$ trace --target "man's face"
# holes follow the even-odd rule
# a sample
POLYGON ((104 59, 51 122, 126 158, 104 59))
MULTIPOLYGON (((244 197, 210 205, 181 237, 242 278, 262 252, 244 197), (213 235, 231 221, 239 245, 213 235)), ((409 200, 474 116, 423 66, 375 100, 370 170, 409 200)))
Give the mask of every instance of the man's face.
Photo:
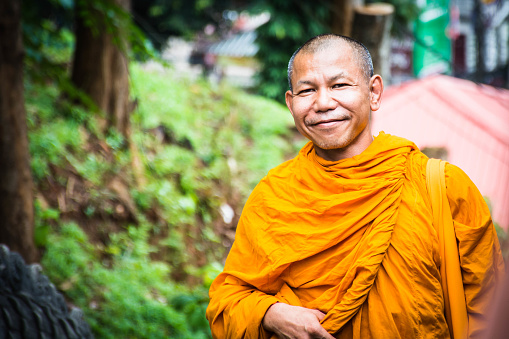
POLYGON ((343 44, 313 54, 302 52, 297 55, 294 62, 292 81, 293 92, 286 92, 286 103, 293 116, 296 126, 300 133, 309 139, 314 143, 317 154, 327 160, 337 160, 351 157, 361 153, 372 141, 370 118, 371 112, 378 109, 383 86, 381 78, 377 75, 368 80, 364 75, 359 62, 355 59, 356 55, 350 46, 343 44))

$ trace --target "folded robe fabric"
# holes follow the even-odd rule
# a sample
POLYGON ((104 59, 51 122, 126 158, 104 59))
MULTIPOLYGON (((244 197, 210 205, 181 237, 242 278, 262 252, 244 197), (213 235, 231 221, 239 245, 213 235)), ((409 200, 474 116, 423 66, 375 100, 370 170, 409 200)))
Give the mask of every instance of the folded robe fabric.
MULTIPOLYGON (((410 141, 381 132, 364 152, 351 158, 333 162, 326 161, 316 155, 312 143, 308 143, 295 158, 273 169, 254 189, 245 206, 237 230, 236 237, 223 271, 212 283, 207 314, 214 338, 269 338, 272 334, 264 331, 261 322, 268 307, 276 301, 316 309, 326 313, 321 325, 337 338, 449 338, 443 311, 443 300, 440 282, 438 239, 432 224, 432 214, 425 181, 426 157, 410 141)), ((446 169, 446 185, 458 240, 469 318, 469 333, 471 338, 481 335, 486 309, 503 270, 503 262, 496 234, 483 198, 468 177, 457 167, 449 164, 446 169)))

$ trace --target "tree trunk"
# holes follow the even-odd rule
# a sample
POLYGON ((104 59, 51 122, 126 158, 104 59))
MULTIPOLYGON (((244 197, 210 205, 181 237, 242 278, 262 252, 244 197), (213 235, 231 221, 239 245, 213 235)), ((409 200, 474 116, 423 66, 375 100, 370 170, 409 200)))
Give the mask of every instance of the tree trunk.
MULTIPOLYGON (((108 28, 104 14, 92 9, 89 1, 76 1, 76 45, 73 64, 72 80, 75 85, 89 95, 100 110, 106 113, 107 126, 105 128, 113 127, 127 137, 129 132, 129 116, 130 112, 129 93, 128 64, 126 55, 127 47, 127 40, 125 36, 127 32, 117 29, 114 40, 112 34, 108 32, 108 28), (83 12, 94 13, 94 25, 87 24, 90 20, 83 12)), ((112 0, 112 4, 117 5, 128 12, 130 5, 130 0, 112 0)))
POLYGON ((355 8, 364 5, 364 0, 331 0, 332 13, 331 32, 335 34, 343 35, 347 36, 351 36, 352 32, 352 25, 354 14, 355 8))
POLYGON ((119 131, 125 136, 127 137, 129 133, 129 116, 131 112, 128 107, 131 107, 129 100, 129 84, 128 65, 126 57, 121 52, 118 48, 114 48, 112 58, 111 68, 112 76, 112 86, 109 103, 110 105, 108 112, 109 116, 108 120, 111 126, 115 127, 119 131))
POLYGON ((1 0, 0 5, 0 243, 6 244, 11 250, 20 253, 28 264, 38 259, 33 236, 34 229, 33 202, 33 185, 31 176, 27 134, 26 115, 24 104, 23 63, 24 49, 23 51, 21 24, 21 0, 1 0))
POLYGON ((393 5, 385 3, 374 3, 365 6, 357 7, 355 10, 351 37, 363 43, 369 50, 373 60, 375 74, 380 74, 384 79, 385 85, 390 84, 390 30, 392 25, 394 9, 393 5))

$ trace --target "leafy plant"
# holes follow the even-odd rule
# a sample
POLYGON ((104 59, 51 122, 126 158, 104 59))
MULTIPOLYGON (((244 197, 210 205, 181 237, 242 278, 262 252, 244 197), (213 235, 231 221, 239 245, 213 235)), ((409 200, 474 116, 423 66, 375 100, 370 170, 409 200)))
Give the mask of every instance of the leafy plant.
POLYGON ((107 262, 97 257, 94 247, 90 244, 86 234, 75 223, 63 223, 57 232, 51 234, 46 253, 42 262, 46 273, 54 283, 72 299, 75 304, 84 310, 88 321, 97 337, 104 338, 205 338, 211 337, 203 312, 209 300, 204 292, 206 288, 194 291, 172 282, 169 278, 170 267, 166 263, 151 261, 149 255, 152 249, 147 244, 149 225, 130 226, 126 232, 116 233, 108 247, 111 257, 107 262))
POLYGON ((101 117, 73 104, 60 96, 58 87, 27 81, 27 106, 32 167, 42 201, 36 203, 36 232, 39 246, 46 248, 42 263, 47 274, 68 299, 83 309, 97 337, 106 338, 130 337, 143 338, 209 338, 210 334, 204 314, 208 301, 207 290, 212 280, 219 271, 230 240, 222 231, 230 221, 224 221, 219 209, 226 204, 239 216, 244 202, 256 183, 272 168, 294 153, 295 147, 289 127, 292 123, 291 116, 284 106, 262 97, 251 95, 225 85, 214 87, 200 80, 194 81, 184 78, 175 81, 177 74, 167 69, 162 73, 148 72, 142 65, 133 64, 131 68, 133 92, 140 104, 132 116, 132 131, 129 140, 112 130, 103 135, 96 126, 100 125, 101 117))

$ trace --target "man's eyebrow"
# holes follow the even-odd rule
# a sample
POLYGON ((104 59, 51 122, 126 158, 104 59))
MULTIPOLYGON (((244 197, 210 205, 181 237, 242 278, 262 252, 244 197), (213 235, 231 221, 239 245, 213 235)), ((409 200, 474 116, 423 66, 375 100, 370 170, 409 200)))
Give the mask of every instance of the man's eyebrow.
POLYGON ((305 84, 309 85, 313 85, 314 83, 313 81, 307 80, 299 80, 296 85, 298 85, 296 86, 305 84))
POLYGON ((347 78, 347 75, 345 73, 341 72, 337 74, 328 78, 328 80, 332 82, 333 81, 343 78, 347 78))
MULTIPOLYGON (((328 81, 331 82, 344 78, 348 78, 348 76, 343 72, 341 72, 328 78, 328 81)), ((314 85, 314 82, 310 80, 298 80, 296 86, 303 85, 314 85)))

